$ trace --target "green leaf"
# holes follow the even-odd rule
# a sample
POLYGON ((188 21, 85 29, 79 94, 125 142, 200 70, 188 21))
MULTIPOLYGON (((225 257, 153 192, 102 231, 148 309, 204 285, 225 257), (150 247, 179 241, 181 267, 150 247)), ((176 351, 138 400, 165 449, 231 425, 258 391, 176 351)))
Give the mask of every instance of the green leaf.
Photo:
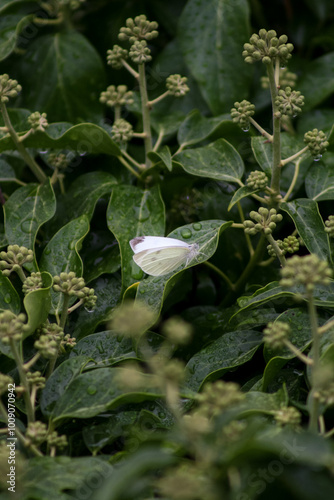
POLYGON ((9 310, 15 314, 19 314, 21 307, 20 297, 15 289, 12 284, 11 281, 0 272, 0 311, 9 310))
POLYGON ((132 258, 133 254, 128 241, 137 236, 148 235, 156 235, 160 236, 164 234, 165 218, 165 211, 159 188, 157 186, 150 189, 143 190, 137 187, 125 185, 126 186, 115 186, 111 195, 107 211, 107 222, 109 230, 113 233, 119 244, 121 257, 122 277, 123 287, 126 288, 143 276, 142 272, 134 262, 132 258))
POLYGON ((78 342, 71 352, 70 357, 85 356, 90 357, 91 360, 86 367, 95 367, 96 365, 109 366, 118 362, 123 359, 130 358, 136 358, 136 354, 133 349, 131 339, 117 334, 111 330, 100 332, 87 336, 78 342))
POLYGON ((298 89, 305 97, 305 106, 303 107, 303 111, 308 111, 316 106, 328 97, 334 92, 334 51, 320 57, 306 66, 302 76, 298 82, 298 89))
POLYGON ((314 165, 311 167, 305 180, 305 188, 308 197, 316 201, 329 200, 334 200, 334 153, 326 153, 325 157, 314 165))
POLYGON ((228 207, 228 211, 230 211, 236 203, 237 203, 242 199, 260 191, 262 190, 260 189, 254 189, 246 185, 240 188, 235 191, 230 203, 228 207))
POLYGON ((251 330, 243 330, 226 333, 209 345, 194 355, 187 364, 186 369, 186 378, 185 383, 186 387, 198 392, 204 383, 219 378, 225 373, 245 363, 251 359, 262 342, 262 333, 251 330))
MULTIPOLYGON (((45 132, 36 132, 23 141, 26 148, 35 148, 42 151, 50 149, 70 149, 76 151, 82 155, 86 153, 93 154, 105 154, 113 156, 120 156, 121 154, 117 144, 111 138, 107 131, 103 128, 92 123, 83 123, 73 126, 68 124, 65 128, 63 124, 52 124, 47 128, 45 132)), ((16 149, 11 137, 7 136, 3 136, 0 140, 0 152, 16 149)))
POLYGON ((6 160, 0 159, 0 182, 8 182, 17 181, 15 172, 11 165, 8 164, 6 160))
MULTIPOLYGON (((62 227, 53 237, 44 250, 40 262, 40 269, 48 272, 53 276, 59 275, 62 272, 75 272, 77 277, 82 276, 83 265, 79 253, 84 238, 89 230, 89 222, 85 214, 62 227)), ((58 314, 61 312, 63 301, 63 294, 52 291, 51 290, 52 306, 52 314, 58 314)))
MULTIPOLYGON (((96 307, 92 311, 88 311, 82 306, 79 310, 78 314, 73 319, 74 324, 70 323, 72 333, 78 340, 94 332, 100 323, 107 322, 112 311, 116 306, 120 298, 121 290, 121 284, 120 279, 117 275, 107 276, 105 275, 100 277, 94 282, 90 283, 90 287, 94 288, 94 292, 97 297, 96 307)), ((72 321, 70 316, 70 322, 72 321)))
POLYGON ((52 284, 52 276, 47 272, 42 272, 41 274, 42 276, 43 288, 29 292, 24 298, 24 306, 27 314, 28 320, 27 324, 29 328, 25 334, 27 336, 34 332, 39 326, 47 320, 51 305, 51 295, 50 291, 52 284))
POLYGON ((252 73, 251 68, 244 63, 240 49, 249 37, 249 9, 247 0, 189 0, 179 20, 179 37, 181 47, 186 63, 201 89, 203 95, 213 114, 220 114, 228 111, 233 106, 234 102, 242 98, 247 98, 248 86, 252 73), (233 72, 230 68, 233 63, 233 72))
POLYGON ((159 151, 155 152, 152 151, 148 153, 148 156, 152 161, 154 163, 162 162, 165 167, 170 171, 172 171, 172 158, 170 150, 168 146, 164 145, 159 151))
POLYGON ((283 388, 273 394, 267 394, 263 392, 252 391, 245 393, 245 400, 241 403, 240 408, 242 418, 243 417, 258 413, 272 415, 273 411, 279 410, 283 407, 287 406, 289 398, 286 390, 287 389, 283 388))
MULTIPOLYGON (((195 243, 199 244, 199 252, 195 259, 193 259, 187 267, 192 267, 208 260, 216 251, 218 244, 220 233, 230 227, 233 222, 229 222, 218 220, 209 220, 183 226, 173 231, 168 236, 185 241, 190 244, 195 243)), ((166 275, 156 277, 150 276, 140 282, 136 296, 137 300, 144 302, 148 305, 150 309, 154 310, 158 316, 163 305, 164 300, 176 284, 178 280, 182 275, 184 269, 175 270, 166 275)))
POLYGON ((112 239, 109 231, 98 231, 96 232, 90 231, 84 241, 81 256, 83 260, 84 272, 84 278, 87 284, 88 283, 97 278, 103 274, 112 274, 119 270, 121 265, 119 247, 116 241, 112 239))
MULTIPOLYGON (((20 34, 24 29, 27 26, 31 23, 34 17, 33 13, 38 5, 30 0, 20 1, 12 1, 0 6, 0 61, 6 59, 15 49, 20 34)), ((26 36, 22 33, 19 40, 22 42, 26 36)))
POLYGON ((271 177, 272 165, 272 144, 267 141, 263 136, 256 136, 251 138, 251 144, 254 156, 259 165, 266 174, 266 175, 271 177))
MULTIPOLYGON (((54 215, 56 208, 56 202, 54 192, 49 180, 42 185, 32 184, 17 189, 10 197, 4 206, 5 226, 5 233, 9 244, 15 244, 25 247, 34 251, 35 240, 39 228, 54 215)), ((38 269, 35 258, 33 263, 24 265, 27 269, 37 271, 38 269)))
POLYGON ((67 418, 75 417, 78 418, 90 418, 103 412, 117 407, 126 403, 136 403, 147 400, 154 399, 161 397, 160 390, 151 387, 151 375, 142 374, 142 378, 148 381, 144 383, 146 389, 128 392, 124 392, 116 381, 117 377, 126 375, 126 370, 119 368, 109 368, 107 367, 89 371, 75 377, 67 386, 64 393, 59 397, 52 413, 52 417, 54 422, 67 418))
POLYGON ((89 356, 78 356, 64 361, 58 366, 48 379, 44 388, 42 391, 40 402, 40 408, 43 414, 47 417, 51 416, 52 412, 60 397, 63 395, 71 381, 79 375, 87 364, 89 360, 89 356))
POLYGON ((99 54, 86 38, 77 31, 59 31, 55 33, 40 36, 31 43, 21 62, 19 80, 24 88, 18 102, 25 107, 47 113, 49 121, 67 121, 71 122, 86 121, 98 122, 102 117, 102 106, 99 101, 99 93, 103 90, 105 77, 103 65, 99 54), (41 64, 36 65, 37 59, 41 64), (34 71, 30 71, 33 66, 34 71))
POLYGON ((281 204, 281 208, 288 213, 294 222, 298 232, 310 253, 315 253, 320 259, 325 260, 327 259, 331 261, 331 253, 328 234, 324 231, 324 224, 319 212, 318 205, 315 201, 307 199, 298 199, 291 202, 281 204))
POLYGON ((184 151, 174 156, 173 159, 181 164, 182 168, 187 172, 193 175, 218 180, 238 183, 244 172, 244 164, 242 158, 232 145, 224 139, 218 139, 218 140, 206 146, 194 149, 184 151))
POLYGON ((209 118, 204 117, 199 111, 195 109, 189 113, 183 123, 180 125, 177 136, 179 144, 183 148, 193 145, 206 139, 210 138, 214 135, 218 134, 222 135, 223 131, 234 126, 229 114, 227 114, 215 117, 209 118))

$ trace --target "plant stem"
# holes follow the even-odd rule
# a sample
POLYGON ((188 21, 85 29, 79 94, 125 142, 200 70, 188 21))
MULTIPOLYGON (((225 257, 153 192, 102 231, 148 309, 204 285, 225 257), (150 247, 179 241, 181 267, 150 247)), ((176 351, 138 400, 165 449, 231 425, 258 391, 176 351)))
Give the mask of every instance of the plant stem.
MULTIPOLYGON (((254 253, 254 249, 249 234, 245 233, 244 232, 247 245, 250 255, 251 257, 254 253)), ((240 203, 241 202, 237 202, 237 206, 240 218, 243 223, 245 220, 245 219, 242 207, 240 203)), ((244 230, 244 227, 242 223, 242 227, 244 230)))
POLYGON ((148 107, 151 108, 157 103, 161 101, 169 95, 170 95, 170 93, 168 89, 167 91, 162 94, 156 98, 152 100, 147 102, 148 107))
POLYGON ((144 140, 145 152, 145 160, 146 168, 150 168, 151 162, 147 155, 149 151, 152 151, 152 139, 150 123, 150 114, 148 102, 147 89, 146 82, 145 65, 144 63, 139 65, 139 84, 141 99, 142 113, 143 127, 143 131, 146 135, 144 140))
POLYGON ((303 154, 308 151, 308 146, 306 146, 298 152, 291 156, 283 160, 281 160, 281 167, 282 167, 296 159, 303 154))
POLYGON ((232 290, 234 290, 234 285, 225 273, 218 268, 218 267, 211 263, 207 261, 206 261, 202 263, 211 269, 217 274, 227 283, 228 287, 232 290))
POLYGON ((280 262, 282 267, 284 267, 286 263, 286 260, 284 255, 283 254, 276 241, 271 234, 268 234, 266 237, 273 248, 280 262))
POLYGON ((119 105, 116 104, 114 107, 114 121, 115 121, 121 118, 121 105, 117 104, 119 105))
POLYGON ((10 344, 11 350, 15 360, 20 377, 20 382, 24 388, 23 396, 24 398, 27 413, 28 423, 35 421, 34 414, 34 409, 31 403, 29 392, 29 384, 21 357, 17 348, 16 342, 12 339, 10 339, 10 344))
POLYGON ((311 355, 313 361, 313 365, 311 369, 311 382, 312 388, 310 394, 310 414, 309 427, 308 427, 310 431, 317 432, 318 428, 319 408, 319 400, 316 394, 315 379, 319 369, 320 361, 320 336, 318 332, 318 327, 317 312, 313 296, 312 294, 309 294, 307 303, 310 320, 313 342, 312 344, 311 355))
POLYGON ((318 328, 318 334, 321 335, 332 328, 334 328, 334 320, 332 320, 318 328))
POLYGON ((140 176, 132 167, 122 156, 119 156, 117 157, 120 162, 134 175, 138 178, 140 178, 140 176))
POLYGON ((132 162, 134 166, 141 170, 143 169, 143 165, 139 164, 135 159, 124 150, 122 150, 122 154, 131 162, 132 162))
POLYGON ((249 120, 255 128, 259 131, 261 135, 267 138, 269 142, 272 142, 273 140, 273 136, 267 132, 251 117, 249 117, 249 120))
POLYGON ((288 347, 292 353, 296 355, 296 357, 297 357, 307 365, 312 366, 313 364, 313 360, 307 356, 302 353, 296 346, 292 344, 289 340, 285 339, 284 344, 285 342, 286 347, 288 347))
POLYGON ((24 282, 26 278, 26 276, 22 268, 20 266, 16 271, 17 275, 18 275, 22 282, 24 282))
POLYGON ((132 76, 138 80, 139 78, 139 73, 134 70, 124 59, 122 59, 122 63, 125 68, 132 74, 132 76))
POLYGON ((301 157, 295 164, 295 166, 294 175, 289 188, 287 192, 282 201, 287 201, 289 198, 294 188, 299 174, 300 164, 302 160, 301 157))
POLYGON ((19 137, 16 132, 12 124, 5 104, 2 101, 0 104, 0 109, 2 113, 5 125, 6 126, 16 148, 26 163, 29 167, 40 183, 43 183, 47 178, 45 174, 20 141, 19 137))
POLYGON ((59 326, 63 329, 64 329, 66 322, 68 314, 68 312, 70 297, 68 294, 63 294, 63 305, 62 309, 60 322, 59 326))
POLYGON ((267 66, 267 71, 269 79, 270 88, 272 104, 273 116, 273 161, 272 168, 271 189, 273 190, 273 194, 271 197, 272 202, 271 203, 272 206, 277 206, 276 196, 280 194, 280 187, 281 165, 281 139, 280 135, 281 121, 280 117, 278 117, 278 109, 275 103, 275 98, 278 94, 273 65, 272 63, 267 66))
POLYGON ((156 152, 159 148, 161 143, 164 136, 164 130, 162 129, 160 129, 157 140, 156 141, 152 150, 156 152))

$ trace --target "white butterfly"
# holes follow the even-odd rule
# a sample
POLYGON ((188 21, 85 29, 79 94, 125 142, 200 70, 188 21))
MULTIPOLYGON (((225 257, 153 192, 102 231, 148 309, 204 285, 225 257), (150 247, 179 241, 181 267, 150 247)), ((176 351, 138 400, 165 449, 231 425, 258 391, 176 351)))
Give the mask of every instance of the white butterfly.
POLYGON ((151 236, 141 236, 133 239, 129 242, 134 254, 133 258, 136 264, 146 273, 153 276, 161 276, 169 273, 173 271, 183 264, 187 265, 199 252, 199 247, 197 243, 189 244, 180 240, 171 238, 151 236))

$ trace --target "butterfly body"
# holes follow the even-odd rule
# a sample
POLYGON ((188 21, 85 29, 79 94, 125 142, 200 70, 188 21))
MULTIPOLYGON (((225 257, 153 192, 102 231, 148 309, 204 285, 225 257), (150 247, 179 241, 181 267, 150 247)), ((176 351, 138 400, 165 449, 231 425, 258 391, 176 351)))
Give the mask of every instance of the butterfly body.
POLYGON ((134 238, 130 241, 130 245, 134 253, 133 259, 140 268, 146 273, 153 276, 161 276, 169 273, 173 271, 183 264, 187 265, 198 253, 198 243, 189 244, 177 239, 172 238, 149 236, 142 236, 134 238))

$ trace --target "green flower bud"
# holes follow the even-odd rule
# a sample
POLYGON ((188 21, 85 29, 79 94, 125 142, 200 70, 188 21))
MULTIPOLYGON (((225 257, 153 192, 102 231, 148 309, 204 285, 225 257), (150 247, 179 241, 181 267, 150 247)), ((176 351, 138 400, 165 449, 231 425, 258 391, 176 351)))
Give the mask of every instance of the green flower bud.
POLYGON ((26 444, 28 447, 32 445, 38 446, 44 442, 46 440, 48 432, 46 424, 40 421, 35 421, 37 422, 33 422, 29 423, 27 428, 25 437, 26 437, 27 442, 26 444))
POLYGON ((32 272, 30 276, 26 278, 24 282, 23 283, 22 290, 25 295, 30 292, 36 290, 37 290, 43 287, 42 277, 40 272, 32 272))
POLYGON ((113 49, 107 51, 107 63, 113 67, 115 69, 120 69, 123 67, 122 60, 126 60, 128 57, 128 51, 117 45, 113 45, 113 49))
POLYGON ((125 120, 121 118, 117 120, 116 120, 113 125, 111 129, 111 133, 113 140, 117 142, 117 143, 124 144, 132 139, 133 135, 133 128, 131 124, 125 120))
POLYGON ((285 341, 288 340, 289 335, 291 330, 289 324, 281 321, 272 322, 268 323, 267 327, 263 330, 264 340, 265 345, 270 348, 274 350, 280 349, 285 346, 285 341))
POLYGON ((265 29, 261 29, 258 34, 253 34, 250 39, 249 43, 244 44, 244 50, 242 53, 246 63, 252 63, 261 60, 265 64, 269 64, 277 57, 279 57, 281 64, 285 64, 287 60, 291 58, 291 53, 293 49, 293 44, 287 44, 287 36, 283 35, 278 38, 276 33, 274 30, 266 31, 265 29))
POLYGON ((119 106, 130 104, 134 103, 133 96, 133 92, 128 90, 126 85, 120 85, 116 87, 113 85, 108 86, 106 91, 101 93, 100 102, 105 104, 110 107, 119 106))
POLYGON ((58 1, 61 5, 65 5, 69 7, 72 10, 76 10, 87 0, 58 0, 58 1))
POLYGON ((281 274, 282 278, 280 281, 280 285, 286 288, 290 288, 296 285, 303 285, 307 294, 312 294, 316 284, 325 285, 329 285, 333 274, 327 262, 322 260, 317 255, 313 254, 300 257, 301 256, 294 256, 287 260, 285 267, 281 269, 281 274))
POLYGON ((176 359, 172 359, 164 364, 163 363, 158 366, 158 373, 160 377, 164 380, 164 383, 171 383, 175 385, 179 385, 183 382, 185 375, 185 364, 181 361, 176 359))
POLYGON ((49 335, 42 335, 44 334, 40 335, 39 339, 35 341, 34 346, 38 351, 44 358, 49 359, 54 358, 58 353, 59 347, 59 343, 55 340, 49 335))
POLYGON ((190 90, 187 84, 186 85, 187 79, 188 78, 182 76, 178 74, 174 74, 167 77, 166 82, 166 87, 170 94, 176 97, 182 97, 190 90))
POLYGON ((287 87, 283 90, 279 90, 277 95, 275 99, 275 103, 278 107, 279 111, 282 115, 295 116, 302 111, 301 108, 304 104, 304 98, 299 91, 292 91, 291 87, 287 87))
POLYGON ((45 383, 46 381, 45 377, 43 377, 39 371, 34 371, 36 372, 28 372, 27 375, 27 379, 30 385, 32 386, 32 385, 36 386, 37 389, 41 389, 45 387, 45 383))
POLYGON ((226 382, 219 380, 213 383, 207 383, 204 387, 203 391, 195 396, 199 404, 198 413, 202 415, 203 414, 208 417, 214 416, 225 410, 225 409, 240 403, 244 398, 244 394, 241 392, 238 384, 231 382, 226 382))
POLYGON ((20 91, 21 93, 22 87, 18 83, 16 80, 10 79, 8 74, 2 74, 4 75, 0 75, 0 101, 3 102, 8 102, 9 98, 17 96, 20 91))
POLYGON ((248 186, 253 189, 259 189, 263 190, 264 189, 268 186, 268 182, 269 182, 268 178, 264 172, 255 170, 256 171, 252 171, 248 177, 246 182, 247 186, 248 186))
POLYGON ((200 500, 205 498, 205 500, 213 500, 218 498, 213 491, 214 488, 207 473, 203 472, 199 467, 196 462, 193 463, 186 463, 181 466, 167 470, 162 477, 159 478, 156 483, 162 498, 170 500, 200 500))
POLYGON ((78 298, 83 301, 85 308, 90 311, 94 309, 96 305, 97 297, 94 293, 95 293, 93 288, 84 287, 82 290, 77 293, 78 298))
POLYGON ((47 157, 47 162, 56 169, 61 170, 65 170, 68 166, 69 165, 71 160, 65 154, 61 153, 51 152, 47 157))
POLYGON ((153 311, 146 306, 145 303, 140 303, 131 301, 127 301, 113 311, 111 320, 109 326, 110 329, 127 336, 136 337, 140 336, 151 326, 155 319, 155 315, 153 311))
POLYGON ((33 112, 28 118, 28 122, 33 132, 40 131, 44 132, 45 130, 49 125, 47 119, 47 114, 45 113, 33 112))
POLYGON ((5 276, 9 276, 13 271, 16 272, 21 269, 24 264, 32 262, 34 258, 33 251, 24 247, 20 247, 17 245, 9 245, 6 252, 4 251, 0 252, 0 268, 5 276))
POLYGON ((14 382, 14 380, 10 376, 0 373, 0 396, 1 396, 7 392, 9 384, 13 384, 14 382))
POLYGON ((63 272, 58 276, 53 277, 53 290, 56 292, 60 292, 72 296, 78 296, 78 292, 85 287, 85 280, 81 277, 76 277, 74 272, 67 273, 63 272))
MULTIPOLYGON (((276 253, 275 250, 271 244, 270 243, 267 247, 267 250, 270 257, 276 257, 276 253)), ((276 240, 276 243, 284 256, 285 252, 283 246, 283 241, 281 240, 276 240)))
POLYGON ((66 435, 63 435, 59 436, 57 432, 58 431, 52 431, 47 437, 47 442, 50 447, 55 447, 59 449, 61 449, 65 448, 68 444, 66 435))
POLYGON ((16 315, 7 309, 6 311, 0 313, 0 338, 4 344, 9 344, 11 340, 17 341, 21 340, 23 334, 28 330, 28 326, 24 323, 26 319, 25 315, 23 314, 16 315))
POLYGON ((304 141, 307 145, 309 149, 315 160, 319 160, 325 152, 330 143, 327 140, 326 135, 323 131, 319 131, 316 128, 304 134, 304 141))
POLYGON ((55 323, 49 323, 42 326, 39 331, 41 335, 48 336, 51 340, 55 341, 58 347, 59 347, 64 337, 64 332, 62 328, 55 323))
POLYGON ((148 21, 145 15, 140 15, 133 18, 135 19, 129 18, 126 21, 126 27, 121 27, 118 37, 121 41, 125 41, 129 40, 133 45, 136 41, 147 40, 152 40, 158 36, 158 31, 156 31, 158 27, 158 23, 154 21, 148 21))
POLYGON ((253 225, 251 225, 249 220, 244 220, 243 224, 245 228, 245 232, 252 235, 262 230, 266 236, 267 235, 271 234, 276 227, 276 223, 281 221, 283 217, 281 214, 277 214, 277 212, 274 208, 269 210, 265 207, 259 207, 258 212, 254 211, 249 212, 250 217, 258 223, 253 225))
POLYGON ((244 131, 248 131, 250 126, 250 122, 249 117, 253 116, 255 112, 255 106, 246 100, 242 100, 244 101, 234 103, 234 107, 231 110, 231 115, 233 122, 237 123, 244 131))
POLYGON ((151 53, 150 49, 147 46, 147 42, 144 40, 140 40, 142 41, 137 41, 131 46, 129 51, 129 55, 133 62, 134 62, 140 65, 151 61, 152 60, 151 53))
POLYGON ((184 344, 188 344, 191 339, 192 335, 192 327, 189 323, 185 322, 182 318, 173 317, 164 322, 162 329, 162 333, 173 343, 182 345, 184 344))
POLYGON ((330 237, 334 237, 334 215, 330 215, 326 221, 325 222, 325 230, 329 235, 330 237))
POLYGON ((289 425, 295 427, 300 425, 301 421, 301 415, 299 411, 295 408, 293 407, 285 407, 277 411, 275 411, 274 416, 276 422, 281 426, 289 425))
POLYGON ((300 245, 298 240, 294 235, 293 237, 292 235, 285 238, 282 243, 283 248, 282 249, 284 254, 288 253, 292 254, 298 251, 300 245))
POLYGON ((61 342, 61 344, 67 347, 72 348, 76 345, 76 339, 75 337, 71 337, 70 334, 66 334, 61 342))

